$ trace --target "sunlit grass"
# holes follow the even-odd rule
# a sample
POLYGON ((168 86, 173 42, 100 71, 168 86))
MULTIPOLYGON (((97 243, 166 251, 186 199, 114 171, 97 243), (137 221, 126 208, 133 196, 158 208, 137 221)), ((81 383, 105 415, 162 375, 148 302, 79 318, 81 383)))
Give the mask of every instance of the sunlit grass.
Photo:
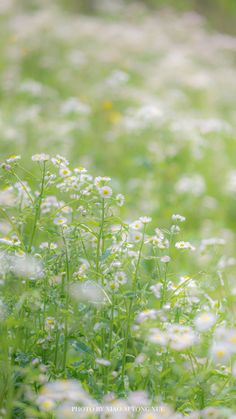
POLYGON ((235 418, 236 345, 235 302, 235 243, 236 175, 234 54, 236 47, 235 38, 208 30, 200 16, 163 11, 152 15, 140 5, 102 10, 95 16, 69 14, 53 4, 30 11, 7 3, 1 10, 0 144, 1 150, 0 230, 1 354, 1 414, 3 418, 29 418, 114 417, 147 419, 158 418, 235 418))

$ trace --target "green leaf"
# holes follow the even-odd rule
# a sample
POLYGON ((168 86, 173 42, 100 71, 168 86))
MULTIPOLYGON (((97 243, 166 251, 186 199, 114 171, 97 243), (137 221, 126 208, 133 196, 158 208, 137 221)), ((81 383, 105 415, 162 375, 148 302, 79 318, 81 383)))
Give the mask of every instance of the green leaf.
POLYGON ((73 343, 73 347, 80 352, 85 353, 89 353, 87 354, 93 355, 93 352, 91 348, 84 343, 84 342, 77 341, 73 343))
POLYGON ((109 249, 107 249, 101 256, 99 259, 102 261, 103 261, 108 258, 111 254, 111 250, 109 249))

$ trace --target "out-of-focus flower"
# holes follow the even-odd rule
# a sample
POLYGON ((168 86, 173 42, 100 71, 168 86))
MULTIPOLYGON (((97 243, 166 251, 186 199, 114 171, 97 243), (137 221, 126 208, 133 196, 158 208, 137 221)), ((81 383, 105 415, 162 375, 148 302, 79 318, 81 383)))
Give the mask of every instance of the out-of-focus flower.
POLYGON ((62 226, 66 224, 67 223, 67 219, 64 217, 56 217, 53 221, 54 224, 58 226, 62 226))
POLYGON ((176 242, 175 245, 176 248, 179 249, 189 249, 193 251, 195 250, 195 247, 193 245, 192 246, 190 242, 180 241, 181 242, 176 242))
POLYGON ((89 280, 79 283, 75 283, 71 284, 70 291, 71 297, 78 301, 79 301, 85 304, 92 304, 99 305, 104 304, 107 300, 102 288, 94 281, 90 280, 89 280))
POLYGON ((50 160, 50 156, 48 154, 42 153, 40 154, 36 154, 32 156, 32 161, 41 162, 45 162, 49 160, 50 160))
POLYGON ((201 314, 197 315, 194 321, 196 328, 200 331, 204 331, 209 329, 215 324, 217 319, 214 313, 209 312, 205 312, 203 313, 199 313, 201 314))

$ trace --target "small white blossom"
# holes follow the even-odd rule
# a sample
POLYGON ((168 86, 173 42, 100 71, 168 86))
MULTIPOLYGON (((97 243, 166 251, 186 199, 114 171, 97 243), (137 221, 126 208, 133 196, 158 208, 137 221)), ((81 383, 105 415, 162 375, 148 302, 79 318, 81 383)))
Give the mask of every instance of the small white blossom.
POLYGON ((149 337, 149 341, 156 344, 163 346, 166 346, 168 342, 167 334, 164 332, 160 330, 155 328, 156 329, 151 329, 149 337))
POLYGON ((175 221, 179 222, 183 222, 187 219, 183 216, 178 214, 173 214, 172 216, 172 220, 175 221))
POLYGON ((141 324, 142 323, 147 319, 153 319, 155 320, 157 316, 158 312, 158 310, 152 309, 148 309, 139 313, 136 317, 136 322, 141 324))
POLYGON ((164 257, 163 255, 160 259, 161 262, 165 263, 169 263, 171 259, 170 256, 166 255, 164 257))
POLYGON ((115 280, 119 282, 121 284, 125 284, 127 281, 127 277, 125 273, 121 271, 117 272, 116 271, 114 278, 115 276, 115 280))
POLYGON ((134 229, 135 230, 141 230, 143 226, 143 222, 142 224, 141 220, 137 220, 135 221, 130 224, 130 228, 134 229))
POLYGON ((71 297, 85 304, 92 304, 99 305, 103 304, 106 300, 105 299, 105 294, 103 293, 103 289, 94 281, 89 280, 79 283, 75 283, 71 285, 70 290, 71 297))
POLYGON ((111 181, 111 178, 106 176, 98 176, 96 177, 95 177, 94 181, 94 185, 99 189, 103 186, 105 186, 105 184, 111 181))
POLYGON ((83 167, 77 167, 75 168, 74 169, 74 173, 79 174, 83 174, 87 173, 87 169, 86 169, 83 167))
POLYGON ((97 364, 104 366, 110 366, 111 364, 111 362, 109 360, 101 358, 96 358, 95 361, 97 364))
POLYGON ((21 158, 21 156, 19 155, 13 155, 11 156, 6 159, 7 164, 8 163, 14 163, 20 160, 21 158))
POLYGON ((56 217, 53 222, 54 224, 59 226, 60 225, 65 225, 67 223, 67 219, 64 217, 56 217))
POLYGON ((104 186, 100 188, 99 187, 99 192, 100 196, 104 199, 107 199, 111 197, 112 195, 112 188, 108 186, 104 186))
POLYGON ((117 194, 116 197, 116 202, 119 207, 122 207, 124 203, 125 200, 124 195, 120 194, 117 194))
POLYGON ((130 237, 131 241, 135 243, 137 243, 141 241, 143 237, 142 233, 139 231, 132 231, 130 237))
POLYGON ((42 249, 47 249, 54 250, 58 248, 58 245, 55 243, 42 242, 39 247, 42 249))
POLYGON ((71 170, 66 167, 61 167, 59 171, 60 176, 63 177, 67 177, 71 175, 71 170))
POLYGON ((214 342, 212 346, 210 352, 210 354, 215 361, 221 363, 223 363, 227 361, 230 357, 231 353, 229 345, 228 345, 224 342, 214 342))
POLYGON ((176 248, 181 249, 190 249, 194 251, 195 249, 196 248, 192 245, 191 244, 190 242, 180 241, 181 242, 176 242, 175 245, 176 248))
POLYGON ((180 227, 177 225, 172 225, 170 229, 170 232, 173 234, 178 234, 180 231, 180 227))
POLYGON ((152 218, 147 216, 141 216, 140 218, 139 216, 139 220, 144 224, 147 224, 151 222, 152 220, 152 218))
POLYGON ((199 313, 201 314, 197 315, 194 321, 195 325, 197 330, 202 331, 204 331, 210 329, 216 322, 216 317, 214 313, 209 312, 205 312, 203 313, 199 313))
POLYGON ((62 156, 60 155, 56 155, 56 157, 51 158, 51 162, 57 167, 67 167, 69 164, 68 160, 62 156))
POLYGON ((32 156, 32 161, 41 162, 45 162, 49 160, 50 158, 51 157, 47 154, 43 153, 39 154, 36 154, 32 156))

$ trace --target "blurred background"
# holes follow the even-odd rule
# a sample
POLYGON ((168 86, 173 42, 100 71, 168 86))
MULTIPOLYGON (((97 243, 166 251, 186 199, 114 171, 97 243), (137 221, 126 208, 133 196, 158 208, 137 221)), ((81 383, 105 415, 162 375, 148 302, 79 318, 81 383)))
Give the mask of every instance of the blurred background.
MULTIPOLYGON (((236 33, 236 2, 233 0, 126 0, 121 3, 119 0, 66 0, 58 0, 58 3, 66 10, 77 13, 87 13, 91 14, 99 12, 101 9, 101 3, 103 9, 106 7, 110 8, 111 7, 124 6, 122 7, 129 6, 132 4, 139 3, 151 10, 159 10, 168 7, 170 7, 178 11, 195 11, 207 17, 212 24, 221 30, 231 33, 236 33)), ((38 7, 39 2, 35 0, 27 0, 20 2, 23 7, 33 8, 38 7)), ((46 4, 45 0, 43 4, 46 4)), ((50 4, 49 0, 47 4, 50 4)))
MULTIPOLYGON (((236 33, 236 2, 232 0, 171 0, 138 0, 150 9, 157 10, 166 7, 171 7, 178 11, 195 11, 207 17, 211 23, 221 30, 231 33, 236 33)), ((70 2, 61 2, 66 8, 70 6, 71 10, 92 13, 98 9, 99 0, 73 0, 70 2)), ((129 4, 136 3, 132 0, 129 0, 125 3, 129 4)))
POLYGON ((113 189, 126 195, 125 217, 132 218, 144 214, 152 216, 154 226, 168 226, 171 213, 180 213, 187 217, 188 238, 194 241, 201 237, 221 236, 226 238, 230 248, 234 247, 236 222, 235 109, 236 88, 235 65, 236 40, 235 35, 236 4, 235 0, 149 0, 125 1, 115 0, 20 1, 2 0, 0 6, 0 143, 2 160, 12 154, 20 154, 28 170, 35 170, 29 156, 38 152, 59 153, 68 158, 72 165, 86 166, 93 175, 107 175, 113 177, 113 189))

